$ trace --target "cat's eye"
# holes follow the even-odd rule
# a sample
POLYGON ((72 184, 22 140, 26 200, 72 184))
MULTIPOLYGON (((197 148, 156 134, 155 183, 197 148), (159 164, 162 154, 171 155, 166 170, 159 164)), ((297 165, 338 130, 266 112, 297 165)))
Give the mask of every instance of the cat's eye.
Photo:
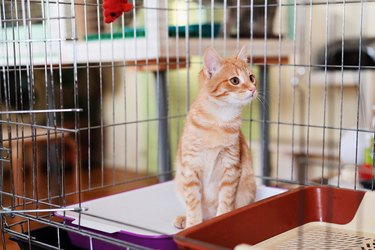
POLYGON ((251 82, 254 83, 255 83, 255 79, 256 80, 254 75, 252 73, 249 77, 251 82))
POLYGON ((234 77, 230 79, 231 84, 236 85, 238 85, 240 83, 240 79, 238 77, 234 77))

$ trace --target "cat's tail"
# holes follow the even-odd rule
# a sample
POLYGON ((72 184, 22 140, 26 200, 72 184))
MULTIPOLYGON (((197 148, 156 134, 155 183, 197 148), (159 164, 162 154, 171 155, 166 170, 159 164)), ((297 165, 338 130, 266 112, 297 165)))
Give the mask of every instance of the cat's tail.
POLYGON ((186 216, 177 216, 174 221, 174 226, 179 229, 184 229, 186 226, 186 216))

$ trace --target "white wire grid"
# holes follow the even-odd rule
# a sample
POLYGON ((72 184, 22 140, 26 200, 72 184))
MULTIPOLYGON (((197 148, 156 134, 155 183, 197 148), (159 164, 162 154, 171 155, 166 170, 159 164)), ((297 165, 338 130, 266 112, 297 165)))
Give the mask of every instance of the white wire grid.
POLYGON ((173 175, 173 161, 184 118, 197 91, 197 73, 202 64, 201 58, 205 48, 211 46, 224 56, 230 56, 245 45, 250 53, 250 66, 256 71, 261 99, 245 109, 243 117, 243 127, 254 156, 254 166, 257 176, 263 183, 275 185, 292 184, 328 184, 340 187, 361 188, 357 168, 363 163, 364 148, 370 147, 373 136, 372 111, 375 95, 372 87, 374 64, 366 63, 363 58, 374 56, 375 43, 370 39, 375 33, 371 26, 375 19, 371 14, 375 7, 374 1, 302 1, 294 0, 265 1, 247 0, 203 1, 155 0, 133 1, 134 9, 112 24, 104 24, 102 13, 102 1, 87 0, 81 1, 33 1, 1 0, 1 29, 0 35, 2 152, 1 175, 2 234, 4 243, 10 234, 29 244, 50 245, 32 237, 30 233, 35 224, 47 225, 55 229, 58 241, 51 248, 61 249, 60 234, 64 231, 73 231, 89 237, 92 246, 93 239, 133 248, 139 247, 57 222, 47 210, 63 208, 73 200, 80 204, 86 193, 147 180, 166 181, 173 175), (331 63, 332 41, 338 41, 336 63, 331 63), (350 38, 355 39, 349 44, 355 44, 352 55, 345 52, 350 38))

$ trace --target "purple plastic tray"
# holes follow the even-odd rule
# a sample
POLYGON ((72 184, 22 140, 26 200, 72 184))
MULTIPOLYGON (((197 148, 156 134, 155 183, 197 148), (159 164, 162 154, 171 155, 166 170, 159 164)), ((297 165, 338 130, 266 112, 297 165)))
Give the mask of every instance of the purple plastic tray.
MULTIPOLYGON (((153 249, 177 249, 177 245, 173 240, 172 236, 163 235, 155 236, 147 236, 130 232, 125 231, 121 231, 117 233, 110 234, 101 232, 96 230, 85 228, 85 230, 123 241, 129 243, 153 249)), ((72 244, 77 247, 84 249, 90 249, 90 238, 73 232, 67 232, 72 244)), ((93 249, 98 250, 120 250, 127 249, 125 245, 122 247, 108 242, 93 238, 92 243, 93 249)), ((66 220, 67 225, 76 226, 70 223, 69 219, 66 220)))

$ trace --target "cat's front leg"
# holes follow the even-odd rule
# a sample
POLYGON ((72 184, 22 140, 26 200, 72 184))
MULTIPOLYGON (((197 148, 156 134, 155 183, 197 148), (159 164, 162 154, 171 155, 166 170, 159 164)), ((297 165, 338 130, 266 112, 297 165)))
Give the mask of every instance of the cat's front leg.
POLYGON ((236 192, 239 180, 240 175, 240 171, 237 167, 233 166, 225 169, 223 178, 222 179, 220 183, 218 201, 217 216, 231 211, 234 210, 235 200, 236 196, 236 192))
POLYGON ((186 228, 193 226, 202 222, 203 221, 202 208, 202 188, 200 179, 198 173, 190 169, 186 169, 181 172, 184 177, 183 186, 183 196, 185 201, 186 207, 186 228))

